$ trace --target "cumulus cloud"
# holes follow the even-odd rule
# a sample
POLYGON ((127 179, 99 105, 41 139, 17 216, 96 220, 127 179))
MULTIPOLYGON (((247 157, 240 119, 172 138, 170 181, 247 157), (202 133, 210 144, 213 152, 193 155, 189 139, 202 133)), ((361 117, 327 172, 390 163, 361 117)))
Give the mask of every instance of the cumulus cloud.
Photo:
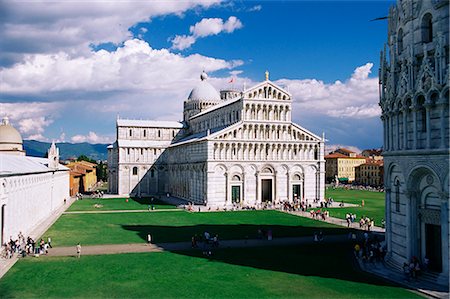
POLYGON ((14 127, 18 129, 22 134, 24 139, 48 140, 42 135, 47 127, 53 123, 58 114, 58 111, 63 105, 59 103, 50 103, 32 102, 30 103, 0 103, 0 116, 2 117, 7 116, 14 127))
POLYGON ((52 93, 72 91, 77 93, 85 92, 149 91, 183 86, 192 85, 202 70, 209 72, 225 69, 231 69, 243 64, 241 60, 229 61, 207 57, 197 54, 186 56, 172 53, 166 49, 159 50, 151 48, 147 42, 135 39, 125 41, 123 46, 112 52, 101 50, 91 52, 89 56, 79 57, 72 57, 66 53, 28 55, 23 62, 8 68, 0 69, 0 88, 3 94, 19 94, 52 93))
POLYGON ((201 21, 190 27, 190 31, 191 35, 179 35, 175 36, 172 40, 172 49, 183 50, 188 48, 194 44, 198 38, 203 38, 212 35, 216 35, 222 32, 229 33, 234 31, 243 27, 243 26, 240 20, 234 16, 230 16, 225 22, 220 18, 205 18, 201 20, 201 21))
POLYGON ((43 1, 10 1, 6 0, 1 3, 0 15, 2 20, 0 24, 0 63, 10 65, 21 60, 23 55, 39 53, 50 53, 62 51, 74 56, 83 55, 89 52, 89 46, 109 42, 118 44, 128 39, 132 36, 128 29, 139 22, 146 22, 157 16, 172 14, 181 15, 188 10, 199 7, 206 8, 221 2, 218 0, 153 1, 85 1, 81 3, 70 1, 53 2, 43 1))
POLYGON ((363 151, 357 147, 352 145, 334 144, 326 144, 325 147, 325 154, 327 154, 334 151, 339 148, 344 148, 352 151, 358 154, 359 154, 363 151))
POLYGON ((76 135, 71 138, 71 141, 74 143, 81 143, 86 142, 95 144, 102 143, 110 143, 112 142, 112 138, 108 136, 101 136, 96 133, 92 131, 91 131, 86 135, 76 135))
POLYGON ((263 8, 262 7, 261 5, 256 5, 248 9, 249 12, 254 12, 259 11, 263 8))
POLYGON ((306 110, 311 113, 324 114, 331 117, 348 118, 355 118, 359 119, 376 117, 380 115, 381 111, 378 106, 378 79, 369 77, 374 63, 367 63, 364 65, 356 68, 350 78, 346 82, 336 81, 333 83, 326 83, 322 81, 314 79, 295 80, 283 79, 276 81, 276 83, 285 86, 293 96, 295 104, 299 107, 297 111, 306 110))

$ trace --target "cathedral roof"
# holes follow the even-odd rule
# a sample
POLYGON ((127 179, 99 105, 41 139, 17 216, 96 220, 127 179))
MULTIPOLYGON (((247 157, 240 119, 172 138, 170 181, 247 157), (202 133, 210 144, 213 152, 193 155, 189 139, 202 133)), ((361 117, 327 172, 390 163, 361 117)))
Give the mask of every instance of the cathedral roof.
MULTIPOLYGON (((48 167, 48 158, 43 158, 24 156, 16 156, 4 154, 0 154, 0 176, 10 176, 28 174, 43 173, 48 172, 52 172, 55 170, 48 167)), ((69 169, 59 163, 57 170, 62 171, 66 171, 69 169)))
POLYGON ((145 120, 123 119, 117 119, 117 125, 119 126, 132 127, 142 127, 163 128, 183 128, 183 124, 179 122, 175 121, 161 121, 145 120))
POLYGON ((201 80, 196 87, 194 87, 189 95, 188 100, 191 101, 197 100, 198 101, 219 101, 221 100, 219 92, 208 82, 207 81, 208 75, 204 72, 203 71, 200 77, 201 80))
POLYGON ((10 124, 7 117, 5 117, 0 125, 0 144, 6 145, 11 145, 11 149, 17 148, 17 144, 18 145, 22 146, 23 141, 22 140, 21 134, 12 126, 10 124))

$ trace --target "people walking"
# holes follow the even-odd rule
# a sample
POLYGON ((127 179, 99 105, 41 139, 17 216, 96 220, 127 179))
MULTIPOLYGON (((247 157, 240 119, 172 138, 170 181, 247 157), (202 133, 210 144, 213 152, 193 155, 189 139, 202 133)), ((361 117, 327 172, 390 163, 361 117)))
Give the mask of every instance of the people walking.
POLYGON ((81 246, 79 242, 76 247, 77 254, 77 258, 79 259, 81 255, 81 246))

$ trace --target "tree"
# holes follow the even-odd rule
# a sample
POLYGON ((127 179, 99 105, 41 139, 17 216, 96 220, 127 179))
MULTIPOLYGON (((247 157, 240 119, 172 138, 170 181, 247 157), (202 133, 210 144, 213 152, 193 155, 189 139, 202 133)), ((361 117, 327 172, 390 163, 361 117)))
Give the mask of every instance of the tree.
POLYGON ((107 165, 102 162, 104 161, 100 161, 98 165, 97 163, 96 169, 97 179, 99 181, 107 181, 107 165))
POLYGON ((86 161, 92 163, 97 164, 95 160, 92 159, 83 154, 81 155, 77 158, 77 161, 86 161))

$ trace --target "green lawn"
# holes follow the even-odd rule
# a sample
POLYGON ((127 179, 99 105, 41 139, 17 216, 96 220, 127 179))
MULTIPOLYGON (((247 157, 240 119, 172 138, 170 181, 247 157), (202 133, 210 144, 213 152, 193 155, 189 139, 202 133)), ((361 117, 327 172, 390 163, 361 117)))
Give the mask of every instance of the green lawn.
POLYGON ((391 285, 372 276, 352 269, 349 252, 352 245, 346 244, 337 244, 331 249, 321 244, 313 244, 299 246, 263 248, 219 249, 210 259, 203 257, 199 251, 83 256, 78 260, 72 257, 56 258, 46 257, 21 259, 0 281, 0 298, 6 298, 195 298, 420 298, 418 295, 402 288, 391 285))
MULTIPOLYGON (((148 205, 151 203, 150 198, 84 198, 81 200, 77 200, 69 207, 68 211, 91 211, 114 210, 148 210, 148 205), (102 205, 99 209, 93 206, 97 204, 102 205)), ((156 210, 161 209, 173 209, 177 207, 165 203, 155 199, 153 202, 153 205, 156 210)))
POLYGON ((331 217, 333 217, 345 219, 346 213, 356 214, 358 221, 361 216, 367 216, 374 219, 376 225, 381 227, 381 220, 385 218, 385 192, 378 192, 354 190, 347 190, 340 188, 335 189, 327 188, 325 198, 332 197, 336 203, 343 201, 346 203, 350 203, 359 205, 358 207, 340 208, 332 208, 328 209, 331 217), (364 207, 361 207, 362 200, 364 200, 364 207))
POLYGON ((166 212, 161 212, 81 214, 63 214, 49 230, 45 233, 44 237, 51 236, 55 246, 72 246, 80 241, 82 245, 105 244, 115 244, 144 242, 148 233, 152 234, 153 239, 156 243, 182 241, 189 241, 194 234, 202 234, 205 230, 213 234, 219 234, 220 239, 231 239, 256 238, 258 228, 272 229, 274 237, 299 236, 311 235, 320 228, 327 234, 347 233, 347 229, 322 222, 295 216, 276 211, 250 211, 228 212, 191 213, 183 211, 166 212))

